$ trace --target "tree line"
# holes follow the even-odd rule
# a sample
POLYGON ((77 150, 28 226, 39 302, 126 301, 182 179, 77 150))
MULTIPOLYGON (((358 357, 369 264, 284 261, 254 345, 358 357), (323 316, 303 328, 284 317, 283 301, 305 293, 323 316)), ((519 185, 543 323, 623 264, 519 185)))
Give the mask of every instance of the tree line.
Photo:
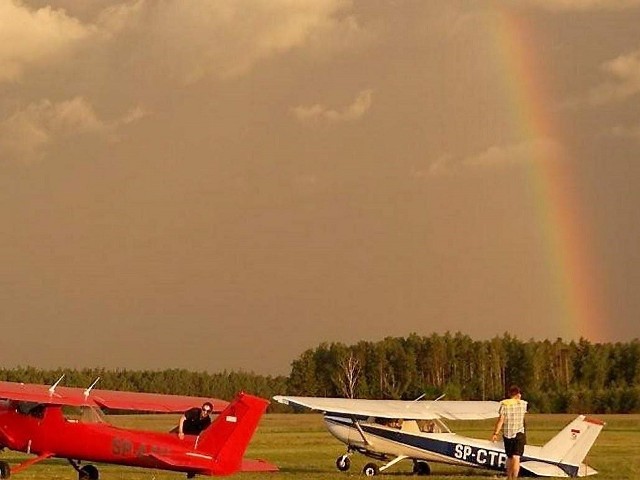
POLYGON ((422 336, 413 334, 405 338, 389 337, 377 342, 362 341, 350 346, 339 343, 325 343, 306 351, 293 362, 288 382, 288 392, 293 395, 334 396, 357 398, 414 399, 421 397, 435 399, 443 395, 450 400, 501 400, 512 383, 521 387, 532 412, 567 413, 623 413, 640 412, 640 341, 635 339, 625 343, 592 343, 584 339, 568 342, 562 340, 522 341, 508 334, 488 340, 478 341, 460 333, 422 336))
MULTIPOLYGON (((568 342, 558 339, 554 341, 521 340, 508 334, 488 340, 478 341, 460 333, 428 336, 388 337, 380 341, 362 341, 349 346, 338 342, 321 344, 304 352, 292 362, 290 376, 267 376, 249 372, 227 372, 213 373, 174 369, 156 371, 110 370, 100 368, 43 370, 30 367, 0 369, 0 380, 29 383, 51 384, 65 373, 64 385, 87 387, 99 376, 98 388, 214 397, 229 400, 240 390, 266 398, 279 394, 382 399, 434 399, 444 394, 447 400, 500 400, 511 384, 519 385, 533 412, 568 413, 640 413, 640 341, 635 339, 625 343, 592 343, 584 339, 568 342)), ((286 407, 272 404, 270 411, 283 411, 286 407)))

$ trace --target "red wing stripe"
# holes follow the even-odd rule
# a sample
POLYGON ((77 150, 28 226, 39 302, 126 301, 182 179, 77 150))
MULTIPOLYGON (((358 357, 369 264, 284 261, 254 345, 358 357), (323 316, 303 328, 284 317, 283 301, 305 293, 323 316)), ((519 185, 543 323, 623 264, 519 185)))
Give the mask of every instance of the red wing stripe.
POLYGON ((607 423, 599 419, 592 417, 586 417, 584 421, 590 423, 603 426, 607 423))

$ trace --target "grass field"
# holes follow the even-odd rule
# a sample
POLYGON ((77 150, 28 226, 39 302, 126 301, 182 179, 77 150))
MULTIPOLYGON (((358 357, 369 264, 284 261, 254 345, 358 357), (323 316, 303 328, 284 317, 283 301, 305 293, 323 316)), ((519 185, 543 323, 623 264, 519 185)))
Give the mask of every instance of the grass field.
MULTIPOLYGON (((263 417, 260 427, 250 446, 247 456, 266 459, 278 465, 282 471, 271 474, 242 474, 237 477, 246 480, 260 479, 281 480, 334 480, 349 478, 364 478, 360 473, 362 468, 369 460, 359 455, 353 455, 351 470, 347 473, 338 472, 334 465, 335 460, 346 449, 325 430, 321 415, 270 414, 263 417)), ((599 475, 593 478, 601 480, 640 480, 640 415, 605 415, 598 417, 608 422, 587 459, 587 463, 599 471, 599 475)), ((528 441, 533 444, 543 444, 572 419, 574 415, 528 415, 528 441)), ((164 480, 185 478, 183 474, 105 465, 100 465, 101 478, 105 480, 164 480)), ((76 474, 65 460, 51 460, 35 465, 11 478, 18 479, 76 479, 76 474)), ((145 415, 111 417, 111 421, 117 425, 150 430, 168 430, 176 424, 178 416, 145 415)), ((439 464, 432 464, 432 480, 477 479, 500 478, 493 472, 448 466, 439 464)), ((489 438, 494 421, 450 423, 450 427, 458 433, 481 438, 489 438)), ((397 464, 379 477, 401 479, 410 476, 411 463, 407 461, 397 464)), ((13 464, 22 461, 26 456, 6 451, 0 454, 0 458, 13 464)))

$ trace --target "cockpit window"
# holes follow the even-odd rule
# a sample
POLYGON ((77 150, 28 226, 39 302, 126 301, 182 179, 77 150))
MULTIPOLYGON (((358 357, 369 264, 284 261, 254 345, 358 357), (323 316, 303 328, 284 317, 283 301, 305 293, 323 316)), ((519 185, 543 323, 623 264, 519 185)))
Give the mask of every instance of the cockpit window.
POLYGON ((34 402, 17 402, 16 408, 17 412, 26 415, 32 416, 39 419, 43 418, 46 406, 45 404, 41 404, 34 402))
POLYGON ((82 407, 74 407, 64 406, 62 410, 64 416, 67 421, 85 423, 106 423, 104 416, 99 408, 86 406, 82 407))

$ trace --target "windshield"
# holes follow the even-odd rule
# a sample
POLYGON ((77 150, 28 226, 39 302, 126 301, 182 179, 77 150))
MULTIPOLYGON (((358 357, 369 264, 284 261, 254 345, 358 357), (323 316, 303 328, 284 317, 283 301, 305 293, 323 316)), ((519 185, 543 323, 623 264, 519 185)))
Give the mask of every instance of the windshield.
POLYGON ((107 423, 103 413, 99 408, 93 406, 73 407, 66 406, 62 409, 65 420, 84 423, 107 423))

